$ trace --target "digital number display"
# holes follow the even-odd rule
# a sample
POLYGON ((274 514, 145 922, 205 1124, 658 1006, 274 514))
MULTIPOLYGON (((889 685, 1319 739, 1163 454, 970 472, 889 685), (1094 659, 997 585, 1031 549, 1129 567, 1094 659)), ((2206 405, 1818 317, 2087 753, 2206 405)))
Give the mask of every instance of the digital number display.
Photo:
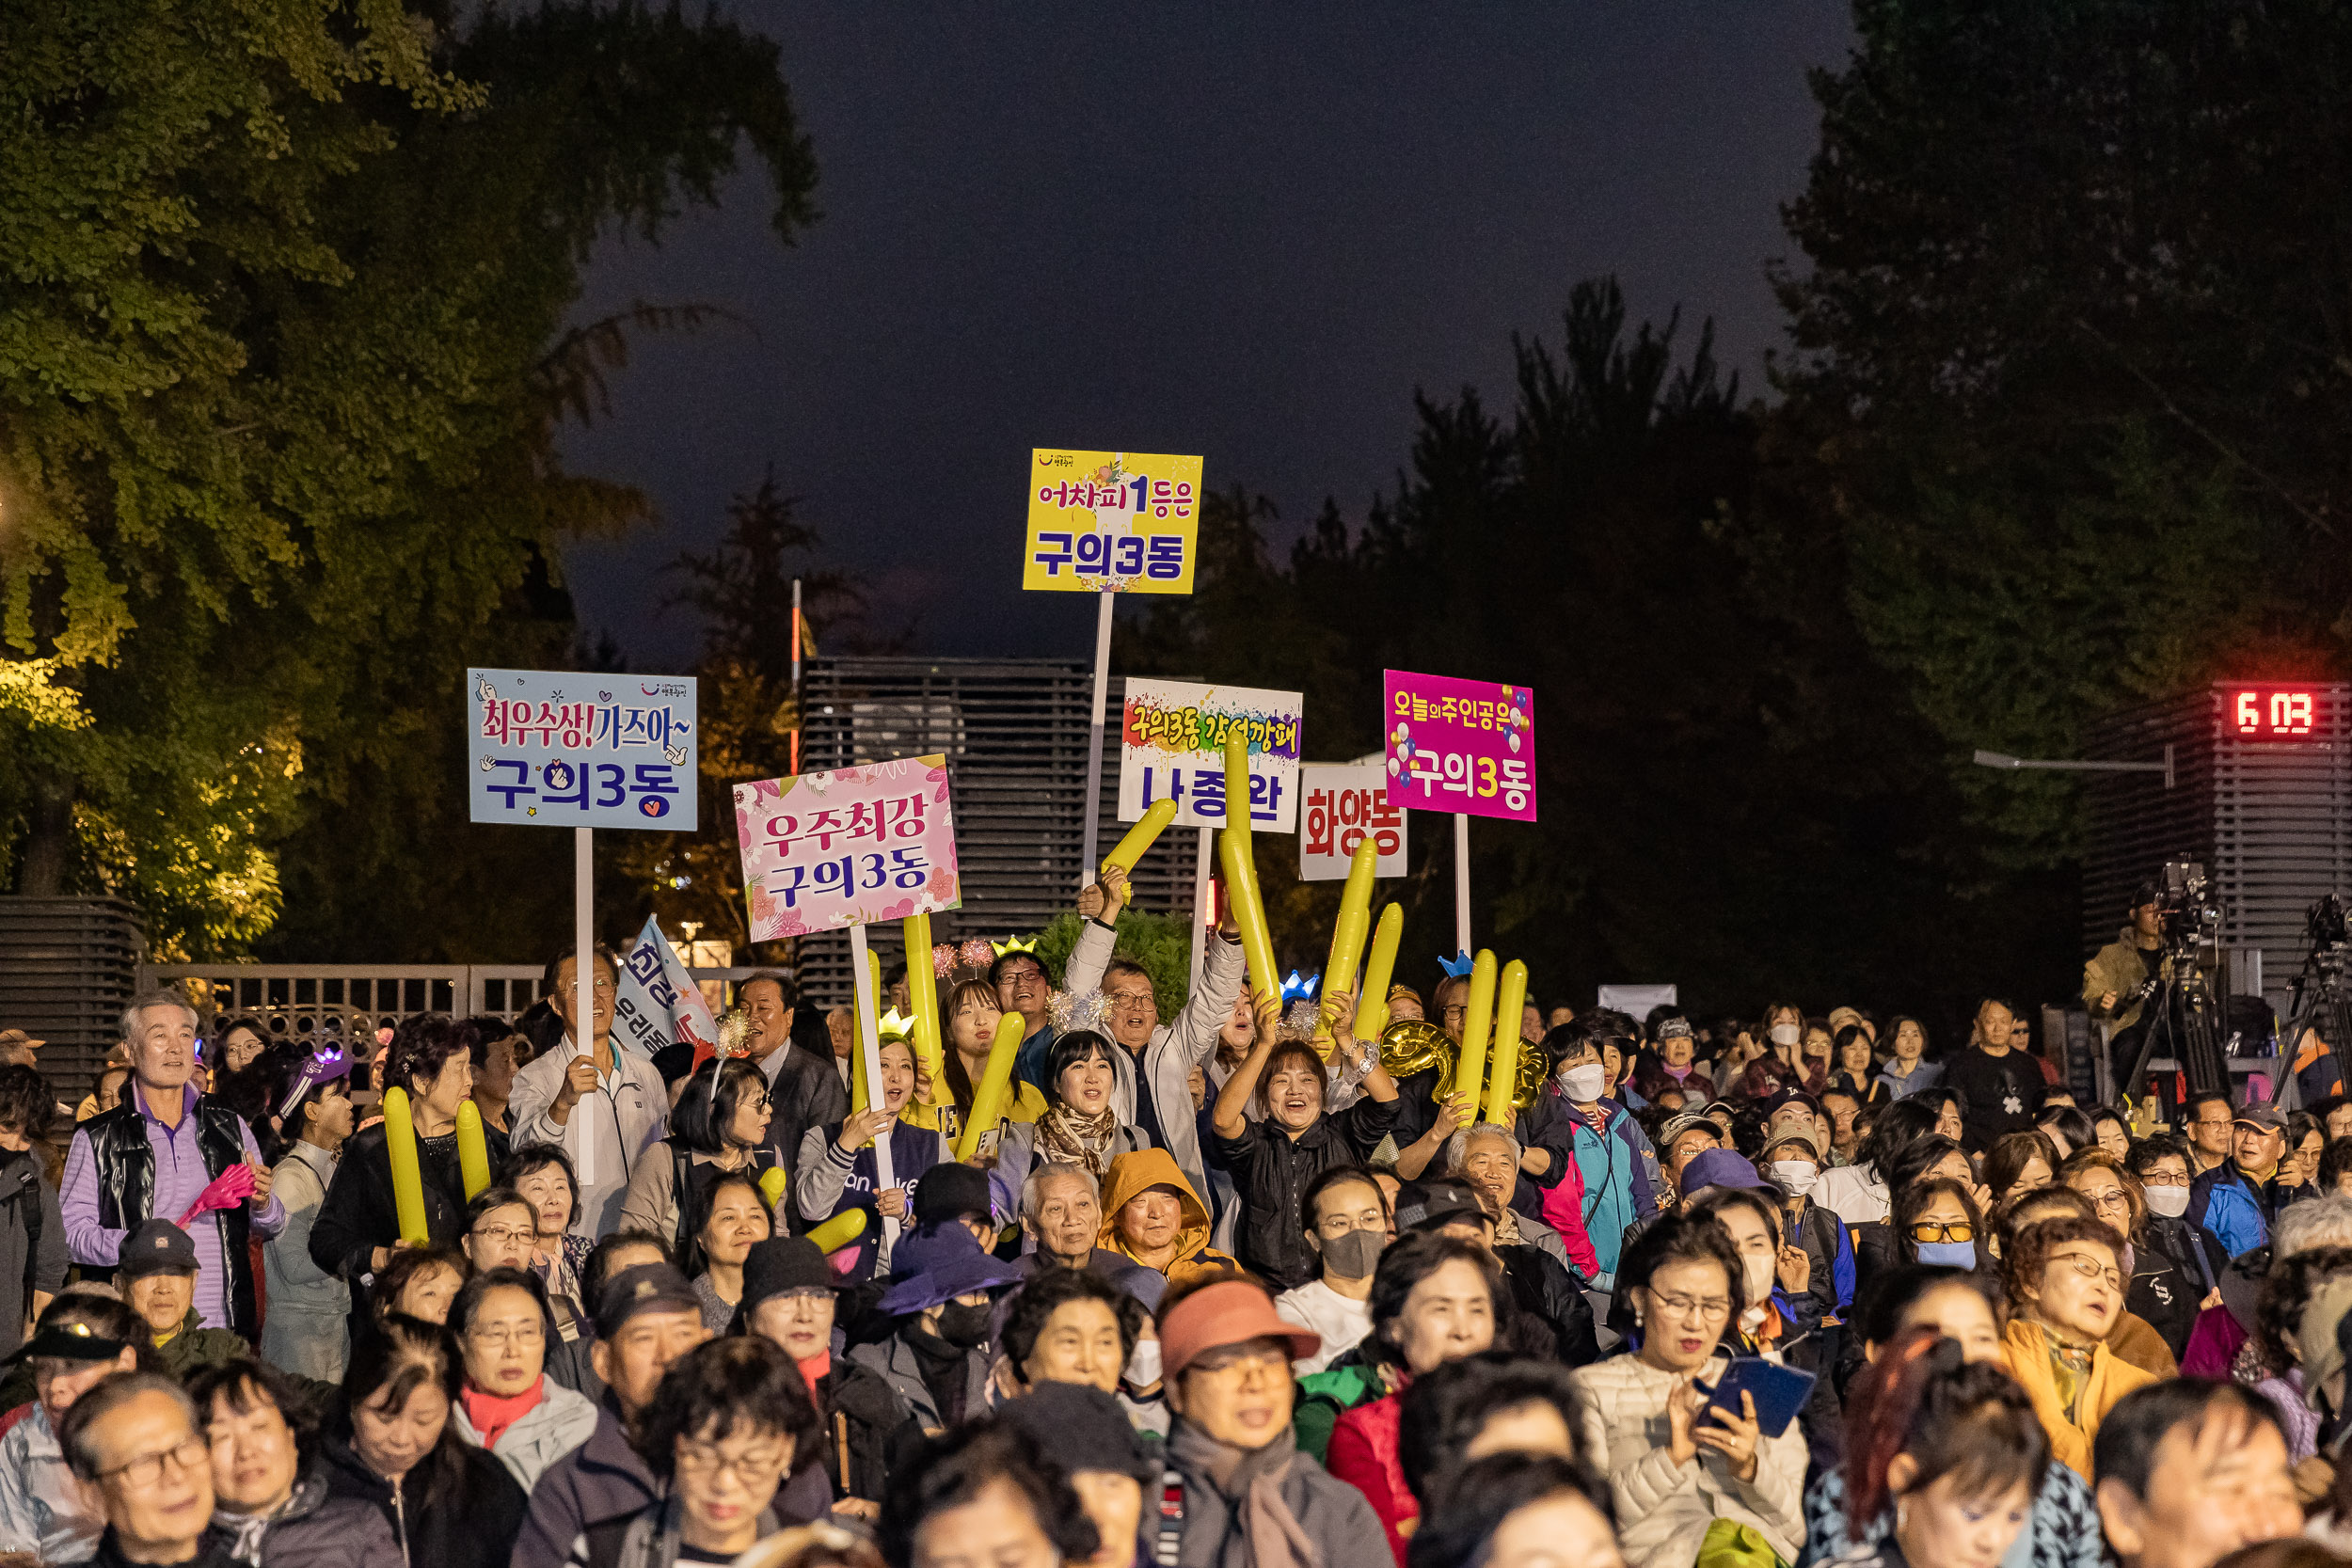
POLYGON ((2308 689, 2238 689, 2227 692, 2226 721, 2228 732, 2244 740, 2286 740, 2310 737, 2313 731, 2316 694, 2308 689))

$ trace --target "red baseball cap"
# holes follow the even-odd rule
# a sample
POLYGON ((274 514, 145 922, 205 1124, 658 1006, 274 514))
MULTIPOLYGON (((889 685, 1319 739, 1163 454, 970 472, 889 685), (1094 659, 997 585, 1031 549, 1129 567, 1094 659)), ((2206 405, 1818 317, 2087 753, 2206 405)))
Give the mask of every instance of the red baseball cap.
POLYGON ((1206 1286, 1185 1296, 1163 1315, 1159 1326, 1163 1376, 1178 1377, 1193 1360, 1212 1350, 1266 1337, 1288 1341, 1294 1361, 1312 1354, 1322 1347, 1321 1335, 1279 1318, 1268 1294, 1261 1286, 1243 1280, 1231 1280, 1206 1286))

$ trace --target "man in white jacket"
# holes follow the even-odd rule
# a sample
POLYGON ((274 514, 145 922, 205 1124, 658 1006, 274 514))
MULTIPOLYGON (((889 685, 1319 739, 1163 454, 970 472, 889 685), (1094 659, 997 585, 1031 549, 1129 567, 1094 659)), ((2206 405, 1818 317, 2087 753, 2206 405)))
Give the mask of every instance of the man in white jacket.
POLYGON ((595 958, 591 1052, 577 1046, 575 959, 568 952, 548 966, 544 988, 546 998, 568 1029, 563 1042, 517 1072, 508 1105, 514 1148, 547 1144, 562 1146, 577 1168, 580 1201, 571 1233, 596 1241, 618 1228, 630 1175, 638 1159, 667 1135, 668 1095, 651 1062, 612 1043, 615 968, 610 955, 599 949, 595 958))
POLYGON ((1168 1148, 1198 1194, 1209 1192, 1188 1078, 1196 1067, 1206 1072, 1221 1029, 1243 986, 1245 967, 1237 926, 1230 910, 1213 940, 1205 943, 1201 974, 1195 975, 1188 1002, 1170 1023, 1161 1025, 1152 980, 1138 965, 1112 958, 1116 920, 1130 893, 1126 874, 1115 865, 1106 867, 1102 885, 1106 895, 1101 914, 1086 921, 1065 969, 1066 990, 1074 996, 1101 988, 1109 1007, 1107 1034, 1123 1049, 1113 1055, 1118 1083, 1110 1104, 1122 1125, 1143 1127, 1154 1145, 1168 1148))

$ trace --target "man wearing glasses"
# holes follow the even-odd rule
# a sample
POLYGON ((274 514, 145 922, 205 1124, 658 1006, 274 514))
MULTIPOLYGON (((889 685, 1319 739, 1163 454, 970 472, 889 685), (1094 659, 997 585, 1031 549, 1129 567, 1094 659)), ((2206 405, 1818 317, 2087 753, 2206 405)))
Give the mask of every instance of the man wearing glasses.
POLYGON ((599 949, 595 958, 588 1050, 578 1045, 576 957, 568 951, 548 966, 542 993, 568 1029, 563 1042, 518 1071, 509 1104, 514 1148, 548 1143, 564 1148, 578 1173, 580 1203, 571 1233, 596 1241, 618 1229, 630 1175, 639 1157, 667 1134, 668 1098, 658 1070, 649 1059, 612 1046, 615 973, 610 956, 599 949))
MULTIPOLYGON (((2231 1128, 2233 1150, 2230 1160, 2194 1178, 2186 1218, 2203 1228, 2232 1259, 2267 1243, 2270 1223, 2293 1189, 2281 1189, 2276 1180, 2285 1148, 2285 1115, 2271 1105, 2254 1105, 2238 1112, 2231 1128)), ((2211 1108, 2200 1107, 2201 1116, 2211 1108)))
POLYGON ((2192 1178, 2221 1166, 2233 1153, 2233 1105, 2229 1094, 2217 1091, 2207 1091, 2192 1097, 2185 1108, 2186 1137, 2188 1141, 2192 1178))
POLYGON ((93 1561, 104 1568, 127 1568, 133 1564, 191 1564, 198 1568, 230 1568, 230 1559, 216 1545, 207 1548, 204 1537, 215 1505, 208 1443, 199 1429, 198 1413, 189 1396, 167 1376, 135 1371, 111 1374, 76 1401, 64 1418, 60 1441, 69 1468, 99 1499, 107 1524, 93 1561))

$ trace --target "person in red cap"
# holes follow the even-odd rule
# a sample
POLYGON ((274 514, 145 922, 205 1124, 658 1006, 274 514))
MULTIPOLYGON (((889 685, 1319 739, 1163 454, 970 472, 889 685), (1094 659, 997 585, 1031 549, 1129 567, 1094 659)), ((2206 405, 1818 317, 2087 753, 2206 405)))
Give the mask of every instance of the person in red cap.
POLYGON ((1310 1562, 1333 1566, 1373 1564, 1387 1559, 1387 1542, 1379 1519, 1362 1493, 1331 1476, 1294 1444, 1292 1362, 1317 1351, 1321 1337, 1279 1317, 1267 1291, 1253 1280, 1235 1278, 1201 1285, 1165 1307, 1158 1322, 1167 1402, 1175 1417, 1166 1449, 1169 1469, 1158 1502, 1158 1561, 1186 1568, 1298 1568, 1310 1562))

